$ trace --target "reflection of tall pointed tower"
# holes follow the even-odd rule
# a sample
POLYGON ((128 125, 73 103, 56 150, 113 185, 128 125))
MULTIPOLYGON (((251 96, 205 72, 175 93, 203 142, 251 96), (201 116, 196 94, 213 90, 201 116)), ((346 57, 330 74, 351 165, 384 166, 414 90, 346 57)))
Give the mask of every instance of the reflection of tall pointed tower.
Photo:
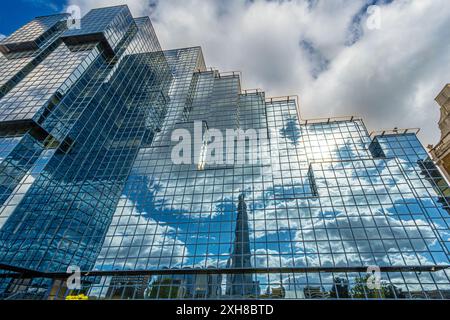
MULTIPOLYGON (((228 268, 251 268, 251 258, 248 219, 247 208, 244 193, 239 196, 238 212, 236 224, 235 237, 232 253, 227 265, 228 268)), ((233 274, 228 276, 227 283, 226 294, 230 296, 258 296, 260 290, 258 282, 253 281, 253 275, 249 273, 245 274, 233 274)))
POLYGON ((231 259, 232 263, 231 268, 251 268, 251 260, 249 232, 248 221, 247 206, 245 202, 245 197, 242 193, 239 197, 238 212, 236 226, 235 236, 234 247, 231 259))

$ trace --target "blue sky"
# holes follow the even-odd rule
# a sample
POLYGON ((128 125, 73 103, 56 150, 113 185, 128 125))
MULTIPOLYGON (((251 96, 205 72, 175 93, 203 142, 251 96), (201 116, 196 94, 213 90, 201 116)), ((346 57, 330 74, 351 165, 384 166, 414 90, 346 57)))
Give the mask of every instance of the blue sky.
POLYGON ((0 13, 0 34, 8 35, 28 22, 35 17, 41 15, 46 15, 63 11, 66 1, 62 0, 53 1, 35 0, 21 0, 13 1, 7 0, 9 1, 2 1, 0 13))
POLYGON ((243 89, 259 88, 266 91, 266 96, 300 95, 301 116, 307 118, 356 115, 363 118, 369 130, 400 128, 422 128, 419 137, 424 144, 436 144, 441 136, 437 125, 439 118, 439 107, 434 100, 446 83, 450 81, 450 42, 441 40, 450 38, 450 10, 441 10, 448 6, 448 0, 294 0, 290 1, 240 0, 20 0, 3 2, 0 12, 0 34, 7 35, 36 16, 50 14, 63 11, 66 4, 74 4, 80 6, 83 12, 95 7, 122 4, 128 4, 134 16, 150 16, 163 49, 197 46, 201 46, 208 66, 224 71, 241 71, 243 89), (369 16, 367 9, 372 4, 379 5, 380 27, 374 30, 367 27, 369 16))

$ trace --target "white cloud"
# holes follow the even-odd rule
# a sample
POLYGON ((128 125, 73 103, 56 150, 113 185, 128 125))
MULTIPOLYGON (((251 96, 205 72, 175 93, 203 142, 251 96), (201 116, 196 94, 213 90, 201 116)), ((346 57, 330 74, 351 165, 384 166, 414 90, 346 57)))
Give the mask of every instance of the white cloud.
MULTIPOLYGON (((370 130, 398 127, 422 127, 421 139, 425 144, 437 142, 439 135, 437 124, 440 110, 433 99, 449 79, 450 67, 450 46, 447 40, 450 32, 450 11, 441 9, 447 6, 446 0, 398 0, 381 7, 381 30, 367 30, 364 16, 360 24, 353 28, 355 17, 367 4, 365 0, 303 1, 212 1, 188 0, 158 1, 156 6, 150 6, 156 1, 126 1, 135 15, 150 15, 164 49, 201 45, 208 65, 225 71, 238 70, 243 71, 243 88, 259 87, 267 91, 269 96, 299 94, 303 118, 322 117, 356 114, 363 117, 370 130), (352 46, 347 45, 352 30, 360 30, 359 40, 352 46)), ((120 1, 101 0, 97 1, 70 0, 86 8, 124 3, 120 1)))
POLYGON ((67 4, 74 5, 78 5, 82 10, 83 14, 90 10, 94 8, 107 7, 111 6, 127 4, 134 17, 136 17, 148 15, 152 12, 150 11, 153 1, 154 0, 69 0, 67 4))
POLYGON ((0 34, 0 40, 4 39, 5 37, 6 39, 6 36, 2 34, 0 34))

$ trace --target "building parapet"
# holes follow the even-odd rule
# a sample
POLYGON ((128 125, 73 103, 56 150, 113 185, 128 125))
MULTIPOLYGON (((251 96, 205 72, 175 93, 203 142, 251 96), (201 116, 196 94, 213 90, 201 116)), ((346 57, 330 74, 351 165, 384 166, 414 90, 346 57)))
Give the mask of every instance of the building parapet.
POLYGON ((388 129, 373 131, 370 134, 370 138, 374 138, 376 136, 397 135, 412 134, 413 134, 417 135, 420 131, 422 129, 418 128, 408 128, 404 129, 394 128, 392 129, 388 129))
POLYGON ((355 121, 362 120, 362 118, 355 116, 342 116, 338 117, 318 118, 305 119, 301 119, 302 123, 302 124, 306 125, 311 124, 325 123, 327 124, 335 122, 346 122, 350 121, 351 122, 355 121))

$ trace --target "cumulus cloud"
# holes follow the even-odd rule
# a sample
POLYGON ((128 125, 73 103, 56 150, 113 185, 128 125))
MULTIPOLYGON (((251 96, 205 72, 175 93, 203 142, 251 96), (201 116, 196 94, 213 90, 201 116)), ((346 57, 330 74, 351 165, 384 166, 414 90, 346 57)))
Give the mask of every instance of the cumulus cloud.
POLYGON ((188 251, 184 243, 175 237, 176 229, 168 224, 145 217, 145 213, 141 213, 137 211, 133 202, 123 197, 120 200, 111 225, 107 235, 100 255, 97 262, 96 268, 101 269, 108 269, 112 268, 117 269, 142 269, 166 266, 174 267, 182 263, 184 255, 188 255, 188 251))
POLYGON ((446 0, 383 0, 291 1, 205 1, 195 0, 147 1, 69 0, 73 4, 78 4, 85 10, 95 7, 124 3, 128 4, 134 15, 150 15, 164 49, 202 45, 208 65, 225 71, 238 70, 243 71, 243 88, 262 88, 271 96, 300 94, 301 111, 304 118, 350 115, 363 116, 370 130, 398 127, 422 127, 420 137, 425 144, 437 142, 439 135, 437 124, 439 117, 439 109, 433 99, 448 80, 450 68, 450 46, 447 40, 450 32, 450 11, 441 9, 447 5, 446 0), (380 4, 381 29, 368 31, 366 8, 371 4, 380 4))

